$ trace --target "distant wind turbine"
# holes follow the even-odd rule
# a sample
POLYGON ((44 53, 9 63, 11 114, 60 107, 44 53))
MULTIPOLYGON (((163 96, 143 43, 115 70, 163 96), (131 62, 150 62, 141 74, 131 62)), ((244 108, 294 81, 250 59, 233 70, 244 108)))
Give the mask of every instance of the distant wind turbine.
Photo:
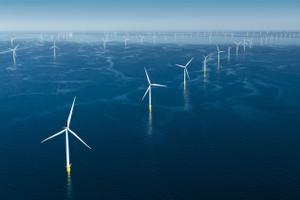
POLYGON ((107 45, 106 45, 108 41, 109 40, 105 37, 103 37, 102 40, 103 45, 103 49, 107 49, 106 48, 107 45))
POLYGON ((174 41, 177 42, 177 33, 174 33, 174 41))
POLYGON ((14 46, 14 42, 15 38, 14 37, 10 37, 11 48, 12 47, 14 46))
POLYGON ((241 42, 235 42, 236 48, 236 56, 238 56, 239 52, 239 47, 241 44, 241 42))
POLYGON ((16 56, 16 51, 19 47, 19 45, 18 45, 13 48, 9 48, 8 50, 0 52, 0 54, 4 54, 12 52, 12 57, 14 65, 16 64, 16 60, 17 54, 16 56))
POLYGON ((151 81, 148 75, 146 68, 144 68, 147 80, 149 85, 143 97, 142 98, 142 102, 148 93, 149 99, 149 112, 153 111, 152 110, 152 102, 151 91, 152 87, 166 87, 168 86, 159 84, 151 83, 151 81))
POLYGON ((17 46, 11 49, 12 48, 8 49, 12 52, 13 63, 16 64, 16 50, 18 49, 19 45, 17 45, 17 46))
POLYGON ((70 133, 74 136, 82 143, 88 148, 91 149, 91 147, 86 144, 75 132, 70 129, 70 124, 72 116, 74 105, 76 98, 75 96, 74 98, 69 115, 67 121, 66 127, 61 131, 47 138, 40 143, 43 143, 55 137, 64 133, 65 133, 65 138, 66 156, 66 170, 68 174, 69 175, 70 175, 71 169, 70 159, 69 144, 69 133, 70 133))
POLYGON ((126 36, 124 39, 124 47, 126 50, 127 47, 127 43, 128 45, 129 38, 126 36))
POLYGON ((156 44, 156 35, 157 34, 153 33, 152 38, 153 44, 156 44))
POLYGON ((144 43, 144 36, 141 35, 139 36, 140 40, 140 45, 143 45, 144 43))
POLYGON ((53 56, 55 59, 56 55, 56 49, 60 49, 56 46, 56 41, 54 39, 53 43, 53 46, 49 48, 52 49, 53 49, 53 56))
POLYGON ((228 49, 228 53, 227 57, 228 61, 230 61, 231 55, 231 46, 229 46, 228 49))
POLYGON ((245 38, 243 40, 243 49, 245 55, 246 49, 247 42, 245 38))
POLYGON ((224 52, 225 51, 221 51, 218 45, 216 45, 217 49, 218 65, 219 68, 220 64, 220 54, 224 52))
POLYGON ((182 65, 178 64, 175 65, 181 68, 183 68, 184 72, 183 71, 184 77, 184 88, 186 85, 186 77, 187 75, 188 79, 190 79, 189 74, 187 68, 191 62, 192 62, 193 58, 191 58, 186 65, 182 65))
POLYGON ((207 66, 208 59, 209 55, 205 56, 204 55, 203 68, 204 80, 206 78, 207 66))
POLYGON ((39 40, 41 44, 43 41, 43 34, 41 32, 40 37, 40 39, 39 40))

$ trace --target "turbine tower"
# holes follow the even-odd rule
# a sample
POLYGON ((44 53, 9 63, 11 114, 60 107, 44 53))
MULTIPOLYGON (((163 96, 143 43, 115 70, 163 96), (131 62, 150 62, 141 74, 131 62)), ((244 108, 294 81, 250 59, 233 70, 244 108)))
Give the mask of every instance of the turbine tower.
POLYGON ((14 37, 10 37, 11 48, 12 47, 14 46, 14 42, 15 38, 14 37))
POLYGON ((203 66, 203 70, 204 80, 206 78, 207 66, 207 61, 209 60, 207 60, 209 56, 209 55, 205 56, 204 57, 203 66))
POLYGON ((103 49, 106 49, 106 44, 108 41, 104 36, 102 39, 103 47, 103 49))
POLYGON ((16 64, 16 55, 17 57, 16 52, 17 48, 18 50, 19 45, 17 45, 17 46, 13 48, 9 48, 9 51, 12 52, 13 63, 16 64))
POLYGON ((247 42, 245 38, 243 40, 243 48, 244 54, 245 54, 247 42))
POLYGON ((124 39, 124 47, 126 50, 127 47, 127 43, 128 45, 129 38, 126 36, 124 39))
POLYGON ((230 61, 231 55, 231 46, 229 46, 228 49, 228 53, 227 57, 228 61, 230 61))
POLYGON ((220 67, 220 54, 224 52, 225 51, 221 51, 218 45, 216 46, 217 48, 217 53, 218 63, 218 67, 220 67))
POLYGON ((242 42, 235 42, 236 48, 236 56, 238 56, 239 52, 239 47, 241 43, 242 42))

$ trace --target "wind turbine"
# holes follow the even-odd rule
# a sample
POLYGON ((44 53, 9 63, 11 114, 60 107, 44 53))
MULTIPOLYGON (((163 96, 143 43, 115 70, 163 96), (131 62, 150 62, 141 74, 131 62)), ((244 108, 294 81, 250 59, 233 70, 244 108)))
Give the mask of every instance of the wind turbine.
POLYGON ((153 44, 156 44, 156 33, 154 32, 152 36, 152 40, 153 44))
POLYGON ((253 43, 253 38, 250 38, 248 41, 248 42, 250 49, 252 49, 253 43))
POLYGON ((239 51, 239 47, 241 43, 242 42, 234 42, 236 46, 236 56, 238 56, 239 51))
POLYGON ((177 33, 174 33, 174 42, 177 42, 177 33))
POLYGON ((41 32, 39 40, 41 44, 43 41, 43 34, 41 32))
POLYGON ((16 64, 16 50, 18 49, 19 45, 17 45, 17 46, 13 48, 9 48, 9 52, 12 52, 13 63, 16 64))
POLYGON ((14 40, 16 40, 12 37, 10 37, 11 48, 12 47, 14 46, 14 40))
POLYGON ((245 54, 247 42, 245 38, 243 40, 243 46, 244 54, 245 54))
POLYGON ((192 62, 193 58, 191 58, 186 65, 184 65, 176 64, 176 66, 183 68, 184 72, 183 75, 184 73, 184 89, 186 85, 186 77, 187 75, 188 79, 190 79, 189 74, 187 68, 191 62, 192 62))
POLYGON ((204 57, 203 66, 204 80, 206 78, 207 66, 207 61, 209 60, 207 60, 209 56, 209 55, 205 56, 204 57))
POLYGON ((140 40, 140 45, 143 45, 144 43, 144 36, 142 35, 139 36, 140 40))
POLYGON ((56 55, 56 49, 60 49, 56 46, 56 41, 54 39, 53 43, 53 46, 49 48, 52 49, 53 49, 53 56, 55 59, 56 55))
POLYGON ((127 44, 129 40, 127 36, 124 38, 124 48, 126 49, 127 48, 127 44))
POLYGON ((17 57, 16 52, 17 48, 18 50, 19 45, 18 45, 13 48, 9 48, 8 50, 0 52, 0 54, 4 54, 12 52, 12 55, 13 63, 16 64, 16 55, 17 57))
POLYGON ((221 51, 218 45, 216 45, 217 49, 218 63, 218 68, 220 65, 220 54, 224 52, 225 51, 221 51))
POLYGON ((152 83, 151 82, 147 72, 146 68, 144 68, 147 79, 149 85, 142 99, 142 101, 143 101, 147 94, 148 92, 149 100, 149 112, 153 111, 152 110, 152 102, 151 91, 152 87, 166 87, 168 86, 164 85, 152 83))
POLYGON ((75 96, 73 101, 69 115, 67 121, 66 127, 64 127, 64 129, 53 135, 47 138, 40 143, 43 143, 55 137, 64 133, 65 133, 65 137, 66 155, 66 170, 68 174, 69 175, 70 175, 71 169, 70 159, 69 144, 69 133, 70 133, 74 136, 82 143, 88 148, 91 149, 91 147, 86 144, 75 132, 70 129, 70 124, 72 116, 74 106, 76 98, 76 96, 75 96))
POLYGON ((106 44, 108 41, 106 37, 103 37, 102 39, 103 45, 103 49, 106 49, 106 44))
POLYGON ((230 61, 231 55, 231 46, 229 46, 228 49, 228 53, 227 57, 228 61, 230 61))

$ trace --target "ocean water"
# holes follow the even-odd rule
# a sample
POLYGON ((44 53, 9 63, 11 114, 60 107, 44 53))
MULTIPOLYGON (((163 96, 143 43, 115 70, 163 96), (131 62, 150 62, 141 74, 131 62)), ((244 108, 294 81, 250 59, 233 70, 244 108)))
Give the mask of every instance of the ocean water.
MULTIPOLYGON (((196 35, 180 34, 177 39, 172 35, 154 37, 147 35, 143 44, 139 43, 136 34, 132 33, 126 49, 120 35, 111 35, 111 40, 103 50, 99 34, 78 33, 69 39, 60 39, 56 43, 59 48, 55 59, 51 48, 52 42, 49 34, 40 42, 37 34, 19 33, 13 43, 21 45, 17 51, 16 64, 13 65, 11 52, 0 54, 0 199, 105 199, 122 200, 161 199, 166 200, 211 199, 296 199, 300 197, 300 48, 299 38, 286 38, 279 33, 279 38, 260 41, 257 37, 251 49, 247 46, 245 54, 241 46, 236 57, 233 42, 244 38, 237 34, 229 38, 219 35, 208 41, 206 35, 196 35), (39 143, 47 137, 59 131, 65 126, 70 107, 74 96, 77 97, 70 127, 86 142, 91 146, 92 150, 86 148, 75 138, 70 135, 70 146, 72 169, 71 176, 67 176, 65 168, 65 139, 63 134, 43 144, 39 143), (143 67, 147 69, 152 82, 168 85, 168 88, 156 88, 152 90, 152 113, 148 113, 148 99, 141 101, 148 84, 143 67), (184 92, 183 71, 174 64, 185 64, 192 56, 194 59, 188 68, 190 76, 184 92), (211 54, 208 62, 206 79, 203 75, 203 55, 211 54), (216 43, 226 52, 221 55, 221 63, 218 67, 216 53, 216 43), (227 57, 227 48, 230 44, 232 48, 230 61, 227 57)), ((0 35, 0 51, 4 51, 11 47, 7 32, 0 35)))

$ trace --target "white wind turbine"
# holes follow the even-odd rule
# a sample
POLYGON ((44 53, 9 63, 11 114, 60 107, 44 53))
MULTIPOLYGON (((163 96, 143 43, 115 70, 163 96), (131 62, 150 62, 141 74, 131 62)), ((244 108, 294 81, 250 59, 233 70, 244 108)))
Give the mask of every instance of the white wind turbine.
POLYGON ((183 68, 184 72, 183 71, 184 77, 184 87, 185 89, 186 81, 186 77, 187 75, 188 79, 190 79, 189 74, 187 68, 191 62, 192 62, 193 58, 191 58, 186 65, 182 65, 178 64, 175 65, 181 68, 183 68))
POLYGON ((241 42, 234 42, 236 46, 236 56, 238 56, 239 52, 239 47, 241 44, 241 42))
POLYGON ((153 44, 156 44, 156 33, 154 32, 152 36, 152 40, 153 44))
POLYGON ((17 45, 17 46, 13 48, 9 48, 9 52, 12 52, 13 63, 16 64, 16 55, 17 57, 16 52, 17 48, 18 50, 19 45, 17 45))
POLYGON ((11 47, 13 47, 14 46, 14 42, 15 38, 11 37, 10 38, 11 47))
POLYGON ((218 63, 218 68, 220 65, 220 54, 224 52, 225 51, 221 51, 218 45, 216 45, 217 49, 217 53, 218 63))
POLYGON ((52 49, 53 49, 53 56, 55 59, 56 55, 56 49, 58 49, 60 48, 56 46, 56 42, 55 39, 53 42, 53 46, 49 48, 52 49))
POLYGON ((109 40, 105 37, 103 37, 102 40, 103 45, 103 49, 106 49, 106 45, 108 41, 109 40))
POLYGON ((17 55, 16 54, 16 50, 18 49, 19 45, 18 45, 13 48, 9 48, 8 50, 0 52, 0 54, 4 54, 12 52, 12 57, 14 65, 16 64, 16 59, 17 55))
POLYGON ((40 143, 43 143, 55 137, 64 133, 65 133, 65 138, 66 156, 66 170, 68 174, 69 175, 70 175, 71 169, 70 159, 69 144, 69 133, 70 133, 74 136, 82 143, 88 148, 91 149, 91 147, 86 144, 75 132, 70 129, 70 124, 72 116, 74 105, 76 98, 75 96, 74 98, 69 115, 67 121, 66 127, 61 131, 47 138, 40 143))
POLYGON ((144 43, 144 36, 142 35, 139 36, 140 40, 140 45, 143 45, 144 43))
POLYGON ((153 111, 152 110, 152 102, 151 91, 152 87, 166 87, 168 86, 159 84, 151 83, 151 81, 148 75, 146 68, 144 68, 147 79, 149 85, 143 97, 142 98, 142 102, 148 93, 149 99, 149 112, 153 111))
POLYGON ((127 47, 127 43, 128 45, 129 38, 126 36, 124 39, 124 47, 126 50, 127 47))
POLYGON ((248 40, 249 48, 252 49, 253 43, 253 38, 251 38, 248 40))
POLYGON ((243 40, 243 48, 244 54, 245 54, 247 42, 245 38, 243 40))
POLYGON ((231 55, 231 46, 229 46, 228 49, 228 53, 227 57, 228 61, 230 61, 231 55))
POLYGON ((206 78, 207 66, 208 59, 209 55, 205 56, 204 57, 203 66, 203 70, 204 78, 206 78))
POLYGON ((43 41, 43 34, 41 32, 39 39, 40 43, 44 42, 43 41))

